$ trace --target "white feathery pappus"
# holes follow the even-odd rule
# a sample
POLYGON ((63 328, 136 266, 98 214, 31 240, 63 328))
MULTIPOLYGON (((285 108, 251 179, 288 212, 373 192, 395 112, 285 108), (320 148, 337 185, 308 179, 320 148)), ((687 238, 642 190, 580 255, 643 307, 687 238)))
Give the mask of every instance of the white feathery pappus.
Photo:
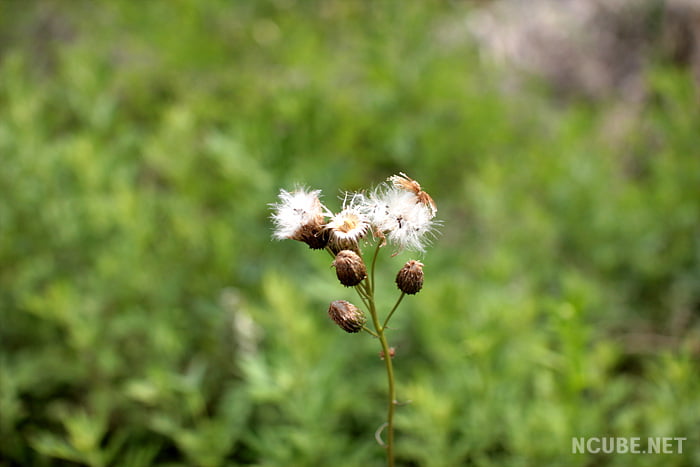
POLYGON ((391 181, 394 186, 401 189, 412 192, 416 195, 417 201, 423 204, 429 209, 432 216, 435 216, 437 209, 435 202, 429 194, 421 189, 420 184, 416 181, 409 177, 404 173, 400 171, 399 175, 393 175, 387 180, 391 181))

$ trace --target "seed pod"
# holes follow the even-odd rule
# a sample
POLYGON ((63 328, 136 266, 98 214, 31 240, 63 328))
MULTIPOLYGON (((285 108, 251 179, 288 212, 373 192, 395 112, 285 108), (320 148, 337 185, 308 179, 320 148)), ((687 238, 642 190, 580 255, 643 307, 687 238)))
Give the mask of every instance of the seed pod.
POLYGON ((328 310, 328 314, 335 323, 344 330, 349 333, 356 333, 360 331, 366 322, 366 318, 363 312, 354 305, 343 300, 332 301, 328 310))
POLYGON ((423 269, 423 264, 418 261, 410 260, 404 266, 398 273, 396 279, 396 284, 401 291, 407 294, 415 294, 420 291, 423 285, 423 280, 424 276, 423 269))
POLYGON ((354 286, 358 284, 367 276, 366 267, 361 257, 356 252, 349 250, 342 250, 337 255, 331 266, 336 267, 336 274, 342 285, 349 286, 354 286))

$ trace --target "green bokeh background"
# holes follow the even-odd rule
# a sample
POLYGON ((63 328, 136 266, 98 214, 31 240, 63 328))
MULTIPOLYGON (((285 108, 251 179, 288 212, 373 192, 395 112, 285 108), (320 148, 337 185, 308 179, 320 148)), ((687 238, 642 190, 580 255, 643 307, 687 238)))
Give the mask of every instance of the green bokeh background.
POLYGON ((272 242, 269 209, 280 189, 303 185, 323 190, 328 207, 338 210, 340 191, 365 189, 402 170, 418 180, 437 202, 442 231, 425 254, 382 255, 378 268, 380 305, 389 306, 395 298, 394 274, 408 258, 425 262, 425 289, 404 301, 390 331, 400 400, 411 402, 397 409, 397 461, 402 466, 688 466, 700 464, 700 325, 700 116, 698 90, 690 69, 650 55, 641 77, 647 98, 631 105, 613 91, 605 100, 554 94, 546 82, 513 81, 516 70, 490 66, 463 28, 478 2, 410 1, 55 1, 0 2, 0 466, 36 465, 143 466, 158 465, 383 466, 383 452, 372 436, 384 419, 385 374, 372 337, 342 333, 325 315, 330 300, 357 298, 335 280, 328 256, 291 241, 272 242), (686 437, 683 454, 571 454, 572 437, 686 437))

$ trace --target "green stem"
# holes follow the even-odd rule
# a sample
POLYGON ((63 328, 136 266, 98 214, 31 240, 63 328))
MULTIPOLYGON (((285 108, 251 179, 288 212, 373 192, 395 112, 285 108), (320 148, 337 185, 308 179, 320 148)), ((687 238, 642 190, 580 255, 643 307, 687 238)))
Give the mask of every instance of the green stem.
POLYGON ((370 296, 367 294, 366 287, 363 287, 364 283, 361 283, 356 286, 353 287, 361 299, 367 310, 368 309, 370 308, 369 300, 370 302, 370 296))
POLYGON ((398 307, 402 300, 405 295, 405 292, 402 292, 394 306, 387 316, 382 326, 382 331, 386 328, 389 321, 395 311, 398 307))
POLYGON ((369 286, 371 295, 373 296, 375 288, 375 266, 379 251, 383 243, 378 242, 373 255, 370 272, 370 281, 369 286))
POLYGON ((376 310, 374 303, 373 297, 371 297, 370 304, 370 312, 374 326, 382 348, 387 375, 388 385, 387 425, 386 426, 387 436, 385 445, 387 456, 387 463, 388 467, 394 467, 394 456, 393 452, 394 444, 394 412, 396 403, 395 388, 392 359, 384 330, 380 325, 376 310))
POLYGON ((356 291, 357 289, 359 294, 360 292, 364 297, 369 299, 369 298, 373 296, 372 291, 367 278, 366 278, 356 286, 356 291))
MULTIPOLYGON (((387 339, 385 334, 385 330, 390 318, 398 307, 405 294, 402 293, 384 321, 383 325, 381 325, 376 308, 374 296, 375 288, 375 267, 379 251, 382 245, 381 242, 378 242, 373 255, 370 267, 370 274, 360 283, 354 287, 370 314, 375 331, 373 331, 364 325, 362 329, 375 337, 379 339, 384 357, 387 376, 388 386, 387 420, 385 426, 387 434, 385 443, 383 443, 386 450, 388 467, 394 467, 394 414, 396 405, 395 384, 393 369, 393 363, 387 339)), ((331 256, 335 257, 330 248, 326 249, 331 256)))
POLYGON ((375 331, 376 337, 379 339, 384 357, 388 384, 388 396, 386 428, 387 436, 384 445, 386 450, 388 467, 394 467, 394 413, 396 404, 395 383, 393 369, 393 363, 387 339, 384 331, 389 318, 397 308, 403 296, 401 296, 389 314, 383 325, 381 325, 376 308, 374 297, 375 285, 375 267, 377 258, 381 243, 378 243, 373 256, 370 268, 370 274, 366 281, 362 283, 364 295, 366 294, 367 303, 375 331))

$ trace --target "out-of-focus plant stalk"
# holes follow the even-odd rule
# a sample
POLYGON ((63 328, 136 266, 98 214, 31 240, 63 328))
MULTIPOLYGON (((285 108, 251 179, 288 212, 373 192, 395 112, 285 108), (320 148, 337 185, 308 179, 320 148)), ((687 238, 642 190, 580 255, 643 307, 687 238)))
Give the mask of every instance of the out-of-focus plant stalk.
POLYGON ((396 403, 396 396, 392 357, 386 334, 387 325, 391 317, 405 294, 402 293, 394 306, 387 316, 383 324, 381 324, 377 311, 374 296, 375 285, 374 282, 374 274, 376 259, 381 243, 377 244, 371 264, 369 276, 360 284, 355 288, 367 307, 369 311, 375 331, 364 329, 368 332, 379 339, 381 347, 387 375, 388 391, 387 420, 378 431, 377 440, 381 441, 380 435, 384 428, 387 431, 386 440, 383 444, 386 450, 387 460, 387 466, 392 467, 395 465, 394 458, 394 415, 396 403))

